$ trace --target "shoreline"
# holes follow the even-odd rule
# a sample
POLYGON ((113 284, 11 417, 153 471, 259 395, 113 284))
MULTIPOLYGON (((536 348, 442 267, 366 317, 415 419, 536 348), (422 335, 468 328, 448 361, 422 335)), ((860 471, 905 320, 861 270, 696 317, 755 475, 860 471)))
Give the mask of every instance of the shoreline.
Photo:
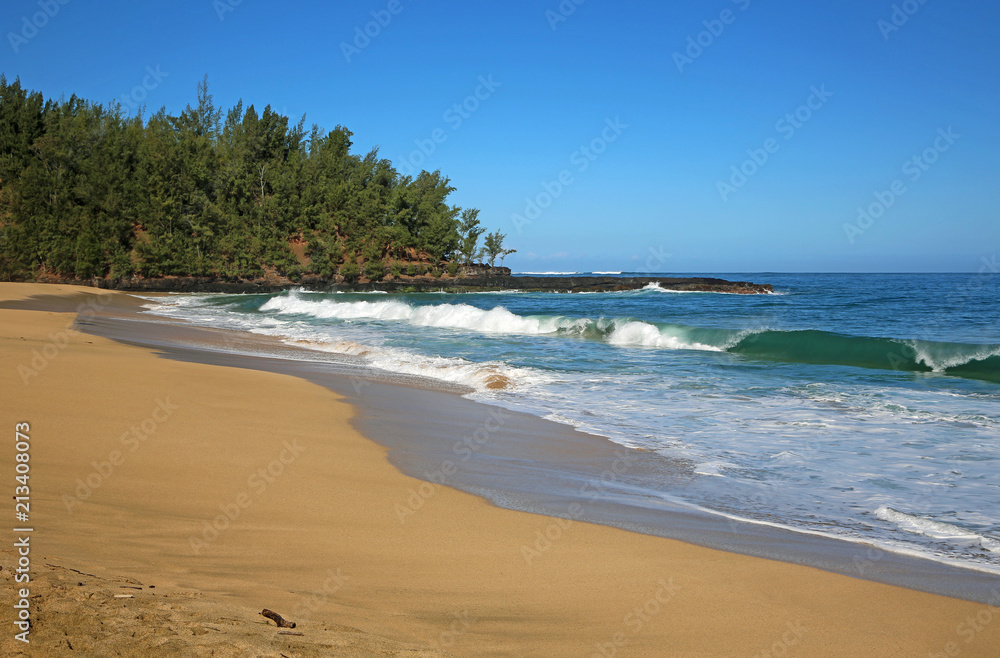
MULTIPOLYGON (((4 362, 12 374, 52 340, 47 335, 66 330, 68 339, 28 388, 13 376, 3 386, 19 413, 34 416, 42 438, 31 466, 50 483, 39 486, 39 549, 72 564, 115 570, 141 580, 191 587, 241 606, 255 616, 262 606, 283 612, 317 586, 334 565, 350 577, 349 585, 316 604, 312 619, 352 626, 368 635, 422 646, 429 655, 483 653, 510 655, 684 655, 753 654, 778 648, 816 655, 903 655, 959 647, 964 655, 988 655, 1000 638, 997 605, 987 606, 582 522, 565 526, 539 560, 526 567, 520 550, 525 538, 547 533, 555 518, 495 508, 484 500, 444 486, 402 523, 394 507, 424 483, 397 472, 383 449, 350 428, 355 411, 342 397, 296 377, 158 358, 155 352, 68 330, 66 313, 2 309, 4 362), (191 531, 247 490, 249 467, 274 462, 291 432, 307 443, 311 455, 286 466, 297 474, 274 481, 200 559, 190 552, 191 531), (149 418, 157 393, 186 412, 158 426, 150 441, 68 516, 58 494, 117 447, 121 428, 149 418), (983 613, 996 620, 966 638, 961 625, 983 613)), ((44 286, 0 286, 1 298, 59 293, 44 286)), ((426 417, 430 410, 411 394, 414 413, 426 417)))
MULTIPOLYGON (((164 358, 287 374, 310 381, 341 395, 359 411, 351 422, 364 435, 388 450, 388 459, 400 472, 434 485, 450 487, 484 498, 496 507, 568 520, 590 522, 651 536, 679 540, 707 548, 823 569, 832 573, 982 603, 993 601, 1000 588, 1000 574, 927 556, 896 551, 865 542, 726 515, 681 501, 685 482, 692 477, 690 465, 663 458, 653 459, 612 441, 554 421, 463 397, 464 389, 434 380, 395 374, 348 362, 313 362, 322 355, 290 346, 274 338, 209 329, 159 316, 88 317, 82 329, 93 334, 159 350, 164 358), (634 486, 635 480, 669 482, 678 497, 666 497, 634 486), (431 416, 420 413, 426 408, 441 411, 431 416), (133 322, 143 323, 141 336, 133 322)), ((401 502, 397 514, 402 520, 419 510, 434 491, 415 489, 417 495, 401 502)), ((522 545, 527 559, 538 551, 528 540, 522 545)))

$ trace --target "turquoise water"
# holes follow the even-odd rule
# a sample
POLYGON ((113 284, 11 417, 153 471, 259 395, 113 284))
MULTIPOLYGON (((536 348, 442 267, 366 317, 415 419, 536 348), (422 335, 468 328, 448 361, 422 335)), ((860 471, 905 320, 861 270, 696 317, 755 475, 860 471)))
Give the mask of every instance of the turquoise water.
POLYGON ((469 396, 573 425, 630 447, 654 451, 689 465, 695 479, 682 495, 690 503, 725 514, 871 543, 1000 573, 1000 275, 986 274, 900 275, 730 274, 719 277, 774 284, 776 295, 670 293, 652 287, 634 292, 580 294, 524 293, 384 295, 294 292, 271 295, 178 295, 152 305, 153 311, 198 323, 276 336, 317 353, 350 355, 375 367, 469 386, 469 396))

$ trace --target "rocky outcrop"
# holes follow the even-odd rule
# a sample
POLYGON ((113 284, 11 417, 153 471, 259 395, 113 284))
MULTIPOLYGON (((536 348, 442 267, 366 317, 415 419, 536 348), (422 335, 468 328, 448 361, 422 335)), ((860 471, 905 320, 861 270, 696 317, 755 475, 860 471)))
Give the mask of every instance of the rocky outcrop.
POLYGON ((487 277, 510 276, 511 272, 510 268, 504 267, 493 267, 483 264, 474 264, 470 265, 464 265, 459 268, 458 274, 462 277, 487 277))
POLYGON ((628 278, 584 276, 559 277, 499 276, 495 277, 469 277, 453 279, 439 279, 424 277, 379 283, 337 284, 328 288, 339 290, 364 291, 368 290, 401 291, 434 291, 475 292, 495 290, 518 290, 528 292, 606 292, 636 290, 655 284, 667 290, 745 294, 767 294, 773 292, 772 285, 746 282, 733 282, 721 279, 707 278, 632 277, 628 278))
POLYGON ((411 277, 404 276, 386 281, 345 283, 340 276, 333 280, 312 276, 303 277, 295 281, 273 275, 252 280, 227 281, 211 277, 189 277, 133 278, 116 281, 105 279, 75 280, 49 280, 54 283, 83 285, 127 291, 177 292, 269 293, 300 287, 315 290, 410 292, 432 291, 467 292, 518 290, 529 292, 609 292, 641 289, 653 283, 666 290, 747 294, 766 294, 774 291, 771 285, 711 278, 576 276, 553 277, 509 276, 510 268, 474 268, 475 275, 437 278, 430 276, 411 277))

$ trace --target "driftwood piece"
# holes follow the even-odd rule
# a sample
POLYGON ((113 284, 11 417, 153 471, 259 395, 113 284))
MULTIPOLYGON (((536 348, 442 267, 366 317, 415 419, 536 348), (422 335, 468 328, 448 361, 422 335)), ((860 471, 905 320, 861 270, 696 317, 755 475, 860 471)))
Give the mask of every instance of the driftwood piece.
POLYGON ((295 628, 297 625, 293 622, 287 621, 278 614, 268 609, 264 609, 260 614, 265 617, 274 621, 279 628, 295 628))

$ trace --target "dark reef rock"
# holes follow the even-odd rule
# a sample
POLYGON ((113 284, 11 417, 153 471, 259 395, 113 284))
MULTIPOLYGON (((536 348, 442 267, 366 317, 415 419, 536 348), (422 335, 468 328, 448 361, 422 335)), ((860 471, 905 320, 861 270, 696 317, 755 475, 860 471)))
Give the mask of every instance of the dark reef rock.
POLYGON ((77 280, 73 279, 51 279, 47 282, 91 286, 125 291, 148 292, 211 292, 236 293, 271 293, 293 288, 305 288, 310 290, 363 292, 374 291, 397 292, 474 292, 512 290, 531 292, 606 292, 636 290, 654 284, 666 290, 744 294, 767 294, 773 292, 772 285, 730 281, 714 278, 698 278, 581 276, 552 277, 510 276, 508 268, 494 268, 487 273, 469 276, 436 278, 429 276, 410 277, 406 276, 386 281, 346 283, 339 277, 333 280, 312 276, 303 277, 295 281, 275 275, 252 280, 227 281, 211 277, 191 277, 133 278, 117 281, 106 279, 77 280))
POLYGON ((329 289, 359 291, 373 290, 396 291, 434 291, 477 292, 495 290, 518 290, 526 292, 609 292, 641 289, 651 284, 656 284, 667 290, 734 293, 739 294, 766 294, 773 291, 771 284, 756 284, 748 282, 734 282, 713 278, 615 277, 579 276, 554 277, 507 276, 467 277, 456 279, 436 279, 428 277, 419 277, 409 280, 361 284, 338 284, 330 286, 329 289))

